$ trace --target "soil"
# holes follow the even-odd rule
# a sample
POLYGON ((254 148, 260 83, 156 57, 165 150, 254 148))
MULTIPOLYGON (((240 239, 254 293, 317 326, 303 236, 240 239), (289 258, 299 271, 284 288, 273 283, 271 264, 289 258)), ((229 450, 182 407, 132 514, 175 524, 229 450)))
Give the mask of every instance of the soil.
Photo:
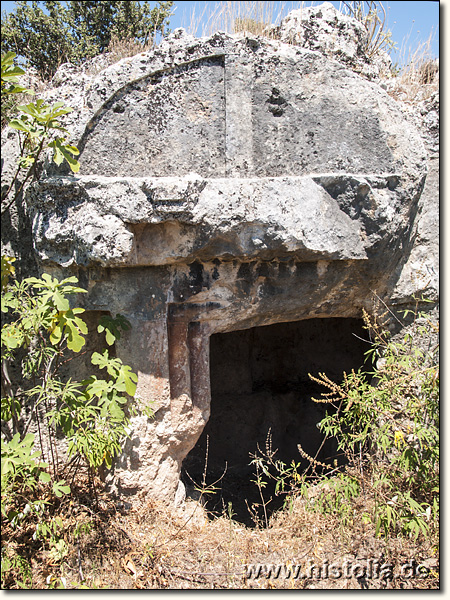
MULTIPOLYGON (((46 589, 50 587, 109 589, 439 589, 439 563, 436 538, 414 540, 396 537, 387 540, 375 536, 373 524, 365 524, 360 515, 369 507, 355 505, 354 520, 344 527, 335 516, 308 511, 302 499, 296 498, 270 516, 267 527, 264 518, 248 519, 246 523, 237 521, 226 499, 220 491, 216 500, 203 505, 203 501, 189 499, 177 510, 153 500, 142 499, 134 505, 116 501, 102 490, 98 481, 95 495, 86 481, 55 509, 63 524, 58 536, 64 540, 63 551, 60 556, 49 543, 30 545, 32 528, 21 537, 6 528, 3 533, 10 549, 15 548, 21 553, 28 551, 32 566, 32 589, 46 589), (276 567, 270 576, 266 576, 269 565, 276 567), (423 565, 421 573, 417 565, 423 565)), ((12 577, 5 582, 9 589, 16 587, 12 577)), ((235 493, 242 494, 245 489, 239 488, 235 493)))

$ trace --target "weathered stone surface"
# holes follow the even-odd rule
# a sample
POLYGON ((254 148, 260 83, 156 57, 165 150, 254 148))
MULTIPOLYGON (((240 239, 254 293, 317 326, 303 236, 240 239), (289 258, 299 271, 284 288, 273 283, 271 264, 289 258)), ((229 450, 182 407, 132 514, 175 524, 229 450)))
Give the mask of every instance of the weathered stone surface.
POLYGON ((414 227, 414 231, 411 237, 411 248, 398 278, 391 296, 391 302, 400 305, 409 302, 415 297, 419 299, 423 296, 438 302, 439 296, 439 208, 440 204, 439 183, 439 94, 437 90, 428 99, 415 101, 412 105, 404 105, 405 112, 416 125, 422 135, 428 155, 428 171, 424 189, 419 201, 414 227))
POLYGON ((317 51, 344 64, 348 67, 371 79, 390 75, 391 60, 388 54, 380 49, 375 53, 371 53, 369 35, 362 23, 351 17, 343 14, 339 11, 328 1, 318 6, 304 7, 291 11, 274 32, 281 41, 298 45, 302 47, 317 51))
POLYGON ((308 260, 366 259, 376 251, 381 252, 407 224, 410 203, 405 202, 406 192, 397 175, 354 175, 340 173, 305 177, 205 179, 195 174, 177 178, 110 178, 100 177, 52 178, 40 183, 33 203, 37 212, 34 229, 36 247, 42 259, 66 266, 74 264, 86 266, 157 265, 232 257, 247 259, 254 257, 269 259, 294 255, 299 259, 308 260))
POLYGON ((97 98, 105 80, 112 81, 102 104, 89 89, 86 104, 95 110, 80 109, 78 124, 83 176, 74 178, 55 177, 41 183, 36 200, 35 238, 42 259, 61 264, 148 265, 227 256, 250 257, 261 254, 266 258, 297 251, 305 259, 362 258, 375 247, 379 228, 396 237, 399 228, 407 227, 408 214, 418 199, 426 172, 425 152, 418 133, 404 120, 398 106, 379 88, 317 53, 278 43, 235 39, 219 34, 207 40, 175 40, 175 53, 166 50, 164 68, 160 51, 145 62, 142 55, 122 62, 121 77, 105 77, 117 64, 97 76, 93 86, 97 98), (122 70, 135 76, 137 64, 146 74, 125 84, 122 70), (86 124, 82 134, 79 121, 86 124))
MULTIPOLYGON (((410 300, 412 290, 401 283, 421 247, 414 246, 414 233, 430 237, 435 219, 418 222, 424 187, 431 198, 437 185, 427 178, 427 153, 420 133, 402 109, 382 88, 320 52, 280 42, 219 33, 199 41, 179 31, 153 51, 123 60, 92 76, 84 70, 74 84, 71 69, 65 67, 57 73, 47 99, 63 99, 76 109, 66 118, 81 152, 82 169, 76 178, 48 163, 42 179, 29 190, 35 248, 44 269, 59 274, 70 268, 89 292, 83 301, 88 310, 125 314, 134 328, 116 344, 116 353, 139 373, 138 394, 155 408, 155 420, 135 416, 132 434, 124 453, 108 476, 114 490, 131 495, 140 490, 170 499, 183 497, 178 478, 183 461, 198 439, 210 414, 209 343, 211 334, 306 319, 342 317, 360 319, 363 307, 370 312, 374 290, 388 304, 410 300)), ((346 54, 337 41, 324 54, 342 56, 346 54)), ((321 31, 326 31, 332 22, 327 17, 321 31)), ((292 18, 282 26, 288 33, 292 18)))

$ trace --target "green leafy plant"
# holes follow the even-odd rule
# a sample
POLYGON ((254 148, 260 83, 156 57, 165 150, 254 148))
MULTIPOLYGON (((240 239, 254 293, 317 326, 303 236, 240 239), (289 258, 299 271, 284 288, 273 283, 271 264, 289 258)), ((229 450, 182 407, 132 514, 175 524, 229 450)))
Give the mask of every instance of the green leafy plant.
MULTIPOLYGON (((69 132, 61 125, 60 118, 73 110, 64 106, 63 102, 58 102, 52 105, 47 105, 42 99, 38 99, 34 102, 15 106, 13 118, 8 121, 7 125, 18 132, 19 152, 16 171, 7 185, 1 188, 2 215, 21 194, 26 184, 37 177, 39 161, 47 150, 53 150, 53 161, 59 166, 65 159, 74 173, 79 172, 80 164, 74 157, 79 154, 78 149, 69 143, 69 132)), ((1 58, 1 85, 2 97, 32 92, 18 84, 18 77, 25 73, 22 69, 14 65, 15 52, 8 52, 1 58)))
POLYGON ((330 393, 319 401, 332 404, 335 409, 322 420, 319 426, 326 436, 334 437, 354 471, 350 477, 351 468, 347 470, 347 484, 356 479, 361 488, 365 485, 372 493, 374 503, 372 517, 376 527, 376 534, 383 532, 386 537, 391 534, 400 533, 415 537, 429 533, 432 522, 436 524, 438 516, 439 468, 439 367, 437 361, 438 345, 427 347, 425 342, 437 334, 437 327, 422 313, 413 313, 414 324, 401 341, 391 341, 379 326, 365 315, 366 322, 375 337, 375 344, 369 352, 376 361, 376 370, 366 373, 361 369, 346 376, 339 387, 323 374, 314 379, 329 389, 330 393))
POLYGON ((439 512, 439 382, 438 345, 430 342, 438 335, 438 326, 417 310, 405 312, 404 317, 413 316, 413 322, 401 340, 390 340, 381 326, 365 313, 364 318, 373 338, 373 344, 368 353, 376 367, 370 371, 362 369, 346 374, 342 383, 335 383, 323 373, 309 378, 329 389, 319 398, 312 398, 316 402, 329 405, 330 409, 318 425, 326 438, 333 438, 337 443, 341 466, 335 461, 331 464, 320 462, 298 446, 301 455, 308 463, 308 468, 302 469, 300 463, 285 464, 276 460, 274 451, 258 452, 252 462, 264 476, 276 480, 276 493, 297 494, 303 497, 309 509, 337 516, 343 526, 350 525, 357 514, 356 501, 362 497, 367 508, 363 516, 365 523, 373 523, 376 535, 390 536, 403 535, 414 537, 427 536, 437 531, 439 512))
POLYGON ((2 129, 7 125, 10 118, 16 114, 19 100, 34 94, 33 90, 25 88, 19 82, 19 78, 26 73, 22 68, 14 64, 15 53, 9 52, 2 56, 1 63, 1 125, 2 129))
POLYGON ((2 96, 24 93, 33 94, 33 91, 25 88, 19 84, 19 77, 25 74, 25 71, 20 67, 14 64, 15 53, 9 52, 2 56, 1 63, 1 92, 2 96))
MULTIPOLYGON (((1 509, 3 523, 8 525, 12 530, 21 532, 29 528, 32 522, 35 527, 32 539, 42 539, 45 532, 50 531, 51 521, 47 520, 46 511, 49 501, 42 499, 42 488, 47 488, 47 495, 52 494, 59 498, 70 493, 70 487, 62 480, 51 481, 51 477, 47 470, 48 464, 38 460, 42 452, 34 450, 34 434, 27 434, 21 439, 18 432, 10 441, 1 440, 1 492, 2 496, 1 509)), ((12 551, 12 549, 2 545, 2 585, 8 586, 9 579, 13 579, 19 588, 29 588, 32 580, 31 571, 31 566, 26 557, 12 551)), ((50 540, 55 541, 55 535, 50 540)))
POLYGON ((3 589, 9 589, 10 585, 9 586, 10 581, 14 581, 15 585, 20 589, 30 589, 32 582, 32 573, 30 561, 18 554, 9 554, 7 548, 2 546, 1 563, 1 580, 3 589))
POLYGON ((130 422, 124 411, 124 406, 127 402, 127 393, 131 396, 135 394, 137 377, 128 366, 122 364, 121 359, 109 358, 107 349, 103 354, 93 353, 91 361, 101 369, 105 368, 111 377, 109 381, 92 376, 79 384, 71 382, 53 388, 53 392, 62 399, 57 406, 48 412, 51 424, 60 427, 68 439, 68 454, 69 458, 79 455, 85 458, 90 466, 96 468, 105 463, 107 469, 111 467, 113 457, 121 453, 123 441, 128 437, 127 429, 130 422))
MULTIPOLYGON (((104 373, 104 377, 94 374, 79 382, 62 375, 61 368, 85 348, 88 328, 83 318, 84 309, 72 306, 75 298, 86 291, 78 286, 75 276, 59 280, 47 274, 39 278, 31 277, 18 282, 15 278, 14 259, 3 256, 2 261, 2 311, 5 317, 2 327, 2 428, 1 457, 2 515, 8 526, 8 531, 29 531, 33 524, 33 540, 46 544, 55 563, 63 560, 67 549, 57 517, 51 517, 48 510, 70 493, 70 487, 60 475, 85 466, 93 483, 93 473, 101 467, 111 468, 114 457, 119 455, 129 434, 130 417, 138 408, 134 398, 138 376, 118 358, 109 356, 109 349, 91 354, 92 368, 104 373), (65 437, 64 451, 56 440, 65 437), (15 368, 16 377, 10 376, 10 368, 15 368)), ((25 569, 22 580, 28 586, 25 565, 27 557, 1 549, 5 560, 5 582, 14 577, 18 586, 21 570, 25 569)), ((121 315, 101 320, 98 332, 108 337, 108 346, 112 345, 131 324, 121 315)), ((142 411, 152 417, 150 406, 142 411)))
MULTIPOLYGON (((83 308, 71 308, 69 298, 86 292, 76 285, 78 279, 71 277, 59 281, 46 273, 39 279, 32 277, 19 282, 8 280, 7 272, 11 274, 11 262, 4 259, 5 291, 2 298, 2 311, 8 314, 9 320, 2 327, 4 374, 7 374, 7 364, 13 361, 19 351, 25 351, 21 363, 23 378, 33 384, 26 389, 15 390, 10 378, 6 375, 4 379, 4 389, 8 391, 2 401, 2 416, 11 422, 13 433, 25 435, 32 419, 37 418, 41 405, 45 407, 45 423, 50 441, 55 438, 59 427, 68 439, 69 458, 78 455, 82 456, 92 468, 96 468, 104 462, 110 467, 113 456, 120 452, 122 442, 126 435, 128 419, 123 409, 136 390, 137 376, 118 358, 110 358, 106 349, 102 354, 94 352, 91 357, 92 366, 107 372, 107 378, 99 379, 95 374, 79 383, 70 379, 64 381, 58 375, 61 364, 68 360, 68 352, 79 353, 84 346, 88 328, 82 318, 83 308), (20 420, 20 413, 25 404, 32 414, 24 425, 20 420)), ((122 328, 129 329, 130 325, 124 317, 120 315, 115 318, 104 319, 98 329, 107 333, 109 346, 119 337, 122 328)), ((53 467, 55 471, 57 461, 53 458, 53 467)), ((52 448, 52 456, 56 454, 56 448, 52 448)))
POLYGON ((106 340, 107 344, 111 346, 115 341, 120 339, 121 335, 121 329, 124 331, 130 329, 130 325, 126 318, 122 314, 117 314, 115 318, 109 315, 105 315, 101 317, 97 330, 100 333, 105 332, 106 340))

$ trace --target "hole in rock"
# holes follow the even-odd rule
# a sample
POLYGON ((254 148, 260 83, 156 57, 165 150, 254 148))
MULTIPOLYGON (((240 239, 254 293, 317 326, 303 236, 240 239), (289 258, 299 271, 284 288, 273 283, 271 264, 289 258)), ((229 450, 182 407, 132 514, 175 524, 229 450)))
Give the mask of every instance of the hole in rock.
MULTIPOLYGON (((340 382, 344 371, 357 370, 364 362, 364 352, 368 351, 367 336, 362 320, 345 318, 329 318, 283 323, 212 335, 210 341, 211 416, 196 445, 183 462, 182 476, 189 497, 194 482, 201 485, 205 472, 207 486, 217 481, 215 493, 207 495, 206 509, 213 515, 228 510, 231 501, 235 520, 251 525, 255 522, 247 506, 261 503, 260 493, 255 483, 255 468, 250 462, 258 447, 264 452, 270 435, 273 450, 277 450, 275 457, 289 465, 292 460, 306 468, 308 463, 301 457, 297 447, 299 443, 309 455, 324 461, 335 459, 337 451, 335 440, 328 440, 319 451, 323 438, 316 425, 331 406, 312 402, 311 396, 317 397, 328 389, 311 381, 308 375, 323 372, 336 382, 340 382), (207 446, 208 459, 205 467, 207 446)), ((269 485, 262 491, 265 499, 274 498, 266 508, 269 514, 281 506, 284 498, 274 495, 274 488, 269 485)), ((255 514, 262 516, 262 507, 255 506, 255 514)))

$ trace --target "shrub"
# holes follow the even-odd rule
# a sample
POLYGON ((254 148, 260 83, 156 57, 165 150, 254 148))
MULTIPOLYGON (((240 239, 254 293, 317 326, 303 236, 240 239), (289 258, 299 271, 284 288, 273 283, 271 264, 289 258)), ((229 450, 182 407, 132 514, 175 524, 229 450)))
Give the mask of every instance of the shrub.
MULTIPOLYGON (((84 309, 70 306, 69 299, 86 292, 78 286, 74 276, 60 281, 45 273, 40 279, 32 277, 19 282, 14 279, 14 258, 2 257, 2 311, 5 317, 2 329, 2 393, 1 406, 2 428, 1 457, 2 514, 9 532, 14 531, 23 536, 32 535, 33 539, 50 545, 53 552, 59 553, 64 550, 64 542, 60 536, 57 517, 50 517, 48 509, 71 490, 62 477, 67 477, 69 467, 74 476, 84 464, 90 476, 102 466, 111 467, 114 457, 121 453, 125 441, 129 435, 130 417, 138 410, 133 398, 136 389, 137 375, 118 358, 110 357, 108 350, 92 353, 91 364, 106 373, 103 378, 93 375, 81 381, 61 376, 61 367, 75 355, 82 352, 89 330, 82 316, 84 309), (40 459, 45 447, 47 451, 46 463, 40 459), (34 448, 37 439, 41 451, 34 448), (16 377, 11 376, 12 368, 16 377)), ((17 580, 13 585, 28 587, 29 579, 26 556, 14 552, 6 535, 2 553, 2 568, 8 581, 12 572, 17 580)), ((130 325, 122 315, 114 317, 103 316, 96 330, 104 336, 107 347, 112 345, 130 325)), ((152 414, 149 407, 142 409, 149 418, 152 414)))
MULTIPOLYGON (((2 388, 6 393, 2 399, 2 418, 4 422, 3 434, 10 439, 20 433, 20 440, 24 439, 33 420, 37 423, 41 449, 45 430, 54 474, 58 469, 58 451, 55 440, 61 430, 68 442, 68 458, 82 457, 90 467, 97 468, 101 465, 111 466, 112 458, 121 451, 121 442, 126 438, 129 420, 123 408, 135 393, 137 377, 120 359, 110 357, 107 349, 102 353, 94 352, 90 358, 93 366, 108 373, 104 380, 93 375, 82 381, 64 380, 59 374, 62 364, 70 359, 72 354, 82 351, 89 330, 81 315, 85 309, 70 307, 69 297, 87 292, 75 285, 78 280, 73 276, 60 281, 45 273, 41 279, 31 277, 19 282, 13 280, 13 259, 2 256, 2 310, 8 319, 2 328, 2 388), (20 365, 22 383, 15 386, 7 371, 10 364, 20 365), (26 406, 29 415, 25 422, 21 414, 26 406)), ((129 322, 119 314, 116 318, 104 317, 98 326, 98 331, 105 334, 107 344, 112 345, 121 335, 121 330, 129 328, 129 322)))
POLYGON ((114 36, 121 40, 132 38, 144 44, 155 39, 158 34, 163 36, 168 33, 168 23, 171 13, 172 1, 158 2, 158 6, 152 9, 149 2, 121 1, 114 0, 88 1, 83 0, 64 3, 57 1, 33 2, 17 2, 17 8, 2 19, 2 52, 15 52, 25 59, 26 64, 35 68, 43 79, 50 79, 62 63, 67 62, 78 64, 101 53, 108 48, 111 40, 114 36), (45 7, 47 13, 40 8, 39 3, 45 7))
POLYGON ((331 409, 317 426, 326 436, 334 438, 346 463, 344 467, 319 462, 299 448, 300 454, 310 462, 305 472, 295 462, 288 466, 274 459, 274 453, 256 456, 253 463, 268 476, 276 479, 278 492, 293 492, 302 495, 310 509, 339 516, 343 525, 350 525, 357 514, 356 499, 363 497, 365 506, 362 518, 368 523, 374 523, 376 534, 386 536, 405 535, 417 538, 437 531, 439 510, 439 381, 438 346, 429 342, 437 336, 438 328, 425 314, 415 311, 413 323, 400 341, 390 339, 380 326, 364 314, 365 321, 373 337, 373 345, 369 353, 376 365, 372 371, 360 370, 345 374, 342 384, 335 383, 323 373, 310 378, 328 388, 315 402, 328 404, 331 409))
MULTIPOLYGON (((14 201, 20 198, 26 185, 38 177, 40 162, 46 150, 51 150, 53 154, 53 161, 59 165, 66 161, 73 172, 78 172, 80 167, 79 163, 74 157, 79 154, 78 149, 69 143, 69 132, 61 125, 60 118, 73 110, 69 107, 64 106, 63 102, 57 102, 52 105, 47 105, 41 98, 36 101, 21 105, 10 103, 7 107, 9 117, 5 120, 7 125, 18 132, 19 155, 17 161, 17 167, 10 181, 2 185, 1 199, 2 209, 2 215, 7 211, 14 201)), ((33 92, 22 87, 19 82, 19 77, 25 73, 23 69, 14 64, 15 53, 9 52, 1 57, 1 91, 2 101, 25 93, 33 95, 33 92)))
MULTIPOLYGON (((50 516, 50 512, 71 489, 61 477, 67 477, 69 465, 75 475, 83 464, 87 467, 92 484, 94 471, 103 466, 111 467, 113 458, 119 454, 129 433, 130 416, 137 410, 132 401, 136 389, 137 375, 118 358, 110 357, 108 349, 91 354, 91 363, 98 373, 105 372, 104 378, 95 374, 81 381, 61 376, 61 367, 82 351, 89 330, 82 316, 84 309, 72 306, 70 300, 86 291, 78 286, 76 277, 69 277, 60 281, 45 273, 41 278, 30 277, 18 282, 15 278, 15 258, 1 256, 2 366, 1 510, 7 534, 2 540, 2 585, 6 587, 29 587, 32 579, 29 552, 32 540, 49 546, 56 560, 62 559, 67 549, 60 535, 61 519, 50 516), (46 462, 41 460, 45 447, 47 451, 46 462), (40 449, 34 448, 38 440, 40 449)), ((2 190, 2 214, 16 200, 20 199, 24 186, 38 176, 39 163, 46 147, 52 150, 54 163, 61 164, 65 159, 75 173, 80 165, 74 157, 79 151, 68 143, 68 133, 58 119, 72 110, 59 102, 51 106, 38 99, 33 103, 16 106, 13 101, 8 108, 13 113, 8 125, 18 132, 20 152, 14 177, 2 190)), ((19 78, 25 71, 14 64, 14 52, 1 57, 1 85, 2 99, 33 93, 20 85, 19 78)), ((111 346, 130 325, 122 315, 114 317, 103 316, 96 330, 105 337, 106 346, 111 346)), ((144 411, 150 418, 151 410, 144 407, 144 411)))

